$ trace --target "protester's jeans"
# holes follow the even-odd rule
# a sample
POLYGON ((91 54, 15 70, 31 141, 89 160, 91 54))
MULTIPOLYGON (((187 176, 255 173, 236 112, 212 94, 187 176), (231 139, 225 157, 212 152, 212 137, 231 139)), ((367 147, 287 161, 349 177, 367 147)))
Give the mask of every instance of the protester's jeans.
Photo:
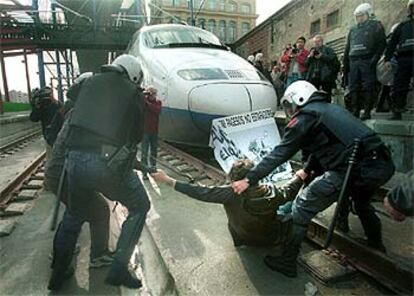
POLYGON ((148 151, 150 148, 150 159, 149 163, 152 168, 155 168, 156 166, 157 151, 158 145, 158 134, 156 133, 144 133, 143 139, 141 145, 142 150, 141 153, 141 160, 142 164, 146 167, 148 167, 148 151))
POLYGON ((76 216, 83 220, 87 220, 90 212, 94 211, 92 200, 97 198, 92 192, 101 192, 106 197, 111 200, 118 201, 128 209, 128 216, 123 224, 121 233, 118 242, 115 257, 115 261, 124 265, 127 265, 144 226, 146 214, 151 206, 145 189, 136 172, 131 169, 127 171, 113 172, 107 167, 107 163, 99 154, 82 151, 70 151, 68 155, 68 175, 70 198, 69 206, 72 213, 76 216))

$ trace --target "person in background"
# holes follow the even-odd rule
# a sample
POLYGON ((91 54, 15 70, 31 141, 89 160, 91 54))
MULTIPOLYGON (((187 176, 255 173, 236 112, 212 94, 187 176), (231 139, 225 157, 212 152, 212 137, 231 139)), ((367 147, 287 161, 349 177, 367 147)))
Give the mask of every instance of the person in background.
POLYGON ((282 69, 277 61, 274 61, 272 68, 272 70, 270 74, 272 79, 272 83, 274 86, 277 96, 277 103, 278 107, 282 107, 280 105, 280 100, 283 95, 284 88, 283 75, 282 69))
POLYGON ((268 71, 264 62, 264 58, 263 53, 260 52, 256 54, 255 58, 254 65, 259 72, 267 79, 270 81, 271 81, 271 79, 269 71, 268 71))
MULTIPOLYGON (((55 138, 53 137, 54 133, 51 133, 50 126, 54 119, 60 122, 60 128, 63 121, 63 115, 60 111, 61 107, 61 104, 53 98, 53 93, 51 87, 45 87, 40 89, 37 88, 32 91, 32 101, 31 99, 32 110, 29 117, 32 122, 41 122, 42 131, 43 137, 45 141, 46 151, 46 165, 49 160, 52 148, 53 143, 55 138)), ((45 179, 43 183, 43 187, 45 190, 49 190, 49 186, 46 179, 45 179)))
POLYGON ((52 121, 61 108, 61 104, 57 101, 53 99, 53 95, 51 87, 45 87, 40 89, 37 88, 32 91, 32 101, 31 99, 32 110, 30 116, 30 120, 33 122, 41 122, 43 136, 49 148, 53 145, 48 133, 49 131, 49 127, 52 121))
POLYGON ((376 66, 386 46, 386 38, 383 25, 379 21, 372 19, 373 13, 372 6, 368 3, 363 3, 355 9, 354 14, 357 24, 351 28, 347 38, 343 61, 345 72, 349 74, 347 82, 351 98, 352 112, 355 117, 359 118, 362 105, 364 109, 364 113, 360 120, 366 120, 371 118, 371 111, 376 100, 377 95, 376 88, 377 79, 376 74, 376 66))
POLYGON ((337 75, 340 69, 340 64, 336 54, 334 50, 328 46, 324 45, 323 41, 323 37, 321 35, 316 35, 313 39, 314 45, 315 46, 311 48, 309 56, 305 59, 305 65, 308 70, 306 74, 306 80, 313 84, 318 90, 322 90, 328 93, 330 97, 332 94, 332 89, 336 87, 336 81, 337 75))
POLYGON ((305 61, 309 54, 309 51, 305 47, 306 39, 303 37, 299 37, 294 45, 291 49, 286 51, 284 55, 282 56, 281 61, 287 65, 287 77, 286 88, 292 83, 298 80, 305 78, 306 68, 305 61))
POLYGON ((405 110, 405 107, 407 103, 407 96, 411 79, 414 77, 414 4, 414 0, 409 0, 407 4, 408 13, 408 17, 396 27, 386 48, 385 55, 385 65, 388 69, 392 69, 391 59, 396 51, 398 67, 394 77, 394 82, 391 96, 393 104, 392 109, 393 113, 392 120, 402 120, 402 114, 405 110))
MULTIPOLYGON (((142 152, 141 159, 141 164, 143 168, 147 168, 152 171, 156 170, 156 163, 158 143, 158 138, 159 116, 161 112, 162 103, 157 97, 157 92, 156 88, 152 86, 148 86, 144 92, 144 100, 145 104, 144 111, 144 115, 145 119, 144 124, 144 132, 143 139, 141 145, 142 152), (149 167, 148 164, 148 150, 150 151, 149 167)), ((144 179, 148 179, 147 173, 146 169, 143 169, 144 179)))

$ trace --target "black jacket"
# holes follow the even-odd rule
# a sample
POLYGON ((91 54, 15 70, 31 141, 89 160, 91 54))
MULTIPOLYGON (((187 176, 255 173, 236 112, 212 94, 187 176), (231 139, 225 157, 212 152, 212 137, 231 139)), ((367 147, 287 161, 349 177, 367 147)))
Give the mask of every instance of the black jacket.
POLYGON ((336 80, 338 71, 339 71, 337 55, 333 49, 325 45, 317 50, 322 53, 321 57, 318 59, 314 57, 308 56, 305 61, 305 65, 307 68, 306 80, 311 81, 314 79, 318 79, 323 82, 333 82, 336 80))
POLYGON ((408 19, 401 23, 397 26, 392 34, 385 51, 385 61, 390 61, 394 54, 396 50, 397 53, 397 57, 402 57, 404 56, 413 58, 414 50, 414 20, 411 16, 408 19))
POLYGON ((142 90, 135 84, 130 81, 124 73, 112 71, 96 74, 85 81, 80 89, 73 112, 70 125, 71 129, 69 136, 68 143, 69 149, 94 150, 98 150, 104 144, 120 147, 124 145, 134 146, 140 142, 143 134, 144 120, 143 112, 144 108, 144 102, 142 90))
MULTIPOLYGON (((278 206, 287 201, 281 196, 279 196, 280 192, 275 186, 273 189, 277 195, 273 211, 265 215, 256 215, 247 209, 255 207, 249 200, 235 194, 230 185, 212 187, 208 187, 190 184, 177 181, 174 189, 178 191, 200 201, 223 204, 228 218, 228 223, 229 229, 234 239, 241 241, 244 245, 268 245, 280 243, 284 236, 284 230, 287 225, 278 220, 276 214, 276 210, 278 206)), ((292 195, 296 196, 297 191, 301 188, 299 187, 293 189, 292 195)))
POLYGON ((338 105, 327 103, 327 97, 320 93, 316 92, 310 99, 308 104, 304 106, 297 112, 286 126, 284 135, 279 145, 252 170, 247 175, 250 184, 255 184, 261 179, 266 176, 276 168, 288 160, 301 149, 302 154, 308 156, 312 155, 314 163, 318 163, 323 171, 344 169, 353 146, 354 139, 358 138, 363 142, 361 152, 361 156, 383 145, 381 139, 370 129, 346 110, 338 105))
POLYGON ((371 59, 371 67, 374 68, 384 51, 386 44, 386 37, 384 28, 381 22, 374 20, 369 20, 361 24, 356 25, 352 27, 348 35, 344 55, 344 71, 348 72, 350 59, 371 59))
POLYGON ((59 103, 53 101, 51 102, 46 102, 42 105, 39 107, 33 107, 32 112, 31 110, 30 119, 31 121, 36 122, 40 121, 41 123, 43 136, 50 146, 52 144, 49 138, 50 125, 56 116, 59 116, 59 111, 60 107, 59 103))

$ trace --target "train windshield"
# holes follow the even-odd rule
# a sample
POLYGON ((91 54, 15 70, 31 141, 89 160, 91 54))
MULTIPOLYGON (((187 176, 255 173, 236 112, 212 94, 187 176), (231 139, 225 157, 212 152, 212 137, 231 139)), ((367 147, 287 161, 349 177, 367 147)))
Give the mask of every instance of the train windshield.
POLYGON ((193 29, 190 27, 179 28, 175 27, 176 28, 164 28, 156 30, 146 32, 144 39, 145 45, 151 48, 179 47, 213 47, 225 49, 225 48, 220 42, 218 38, 211 33, 193 29))

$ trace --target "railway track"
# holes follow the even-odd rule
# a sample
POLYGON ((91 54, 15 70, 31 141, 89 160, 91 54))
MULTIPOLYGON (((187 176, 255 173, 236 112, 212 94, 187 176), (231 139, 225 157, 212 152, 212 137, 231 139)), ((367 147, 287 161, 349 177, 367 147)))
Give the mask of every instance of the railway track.
POLYGON ((5 158, 13 154, 27 146, 33 141, 37 139, 41 134, 41 130, 40 130, 33 132, 11 142, 0 147, 0 160, 5 158))
POLYGON ((28 184, 33 180, 44 180, 43 173, 42 174, 46 152, 42 152, 37 158, 26 167, 1 190, 0 195, 0 210, 4 212, 4 208, 5 210, 11 201, 18 195, 20 191, 27 189, 28 190, 34 190, 42 188, 42 186, 38 184, 34 185, 28 184))
MULTIPOLYGON (((413 291, 413 270, 400 262, 382 253, 369 248, 352 238, 336 230, 331 246, 345 256, 347 262, 360 271, 394 292, 399 293, 412 295, 413 291)), ((200 160, 164 142, 160 142, 160 149, 157 160, 159 164, 173 170, 181 175, 200 183, 204 185, 221 185, 225 183, 226 177, 224 172, 210 165, 204 163, 200 160)), ((324 243, 329 225, 319 220, 314 219, 308 230, 307 238, 321 247, 324 243)))

